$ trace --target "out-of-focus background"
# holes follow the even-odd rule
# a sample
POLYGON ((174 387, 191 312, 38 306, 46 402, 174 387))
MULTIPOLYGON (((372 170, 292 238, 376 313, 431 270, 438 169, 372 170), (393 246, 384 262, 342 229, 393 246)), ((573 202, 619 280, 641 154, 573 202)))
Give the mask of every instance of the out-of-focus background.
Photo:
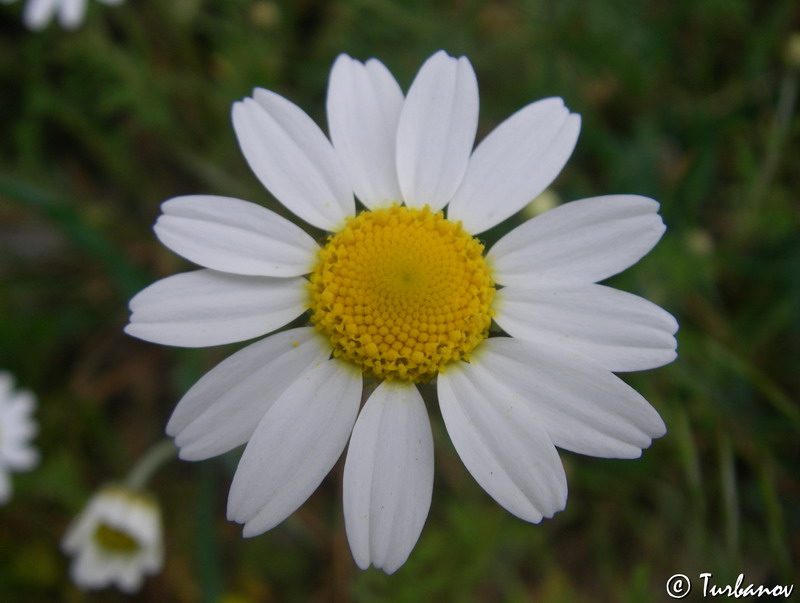
POLYGON ((202 463, 170 462, 150 482, 165 517, 166 564, 133 599, 145 601, 662 601, 670 575, 712 572, 715 584, 730 584, 743 572, 746 584, 790 584, 797 580, 800 549, 800 167, 797 97, 800 72, 800 9, 795 0, 661 0, 652 2, 560 0, 298 0, 131 0, 116 8, 91 1, 86 22, 73 33, 54 25, 32 33, 21 24, 22 3, 0 5, 0 365, 38 395, 40 465, 32 472, 13 475, 14 496, 0 511, 0 601, 120 601, 126 597, 110 589, 86 596, 70 582, 59 542, 68 523, 98 486, 120 478, 158 440, 177 400, 200 375, 240 346, 185 351, 141 342, 123 334, 129 298, 153 280, 191 267, 159 244, 150 229, 164 199, 197 192, 241 197, 285 213, 253 177, 238 149, 229 118, 231 104, 261 85, 293 99, 323 125, 328 69, 339 52, 382 59, 406 90, 422 61, 439 48, 471 58, 482 94, 479 139, 515 110, 536 99, 559 95, 584 121, 574 156, 552 188, 561 202, 608 193, 635 193, 657 198, 668 229, 655 251, 610 284, 649 298, 673 313, 680 322, 678 361, 665 368, 623 376, 658 409, 670 430, 636 461, 603 460, 562 453, 571 489, 566 510, 537 526, 524 523, 497 506, 470 477, 451 447, 435 405, 431 404, 437 466, 433 502, 424 531, 408 562, 393 576, 355 568, 344 537, 339 465, 306 504, 279 528, 247 541, 225 517, 226 495, 240 451, 202 463))

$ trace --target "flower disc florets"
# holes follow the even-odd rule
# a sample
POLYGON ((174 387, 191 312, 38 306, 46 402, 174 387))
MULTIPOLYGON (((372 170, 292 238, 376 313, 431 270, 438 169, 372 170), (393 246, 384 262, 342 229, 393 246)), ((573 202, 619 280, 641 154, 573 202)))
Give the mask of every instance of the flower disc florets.
POLYGON ((102 522, 99 522, 94 533, 94 539, 98 547, 109 554, 131 555, 139 551, 141 547, 138 541, 129 533, 102 522))
POLYGON ((492 316, 490 306, 496 290, 482 253, 483 245, 464 231, 459 224, 446 220, 441 212, 393 206, 389 208, 364 212, 348 221, 345 227, 329 239, 311 276, 311 320, 332 342, 335 356, 346 358, 361 366, 365 373, 387 380, 398 379, 420 382, 432 379, 451 361, 468 359, 469 353, 487 336, 492 316))

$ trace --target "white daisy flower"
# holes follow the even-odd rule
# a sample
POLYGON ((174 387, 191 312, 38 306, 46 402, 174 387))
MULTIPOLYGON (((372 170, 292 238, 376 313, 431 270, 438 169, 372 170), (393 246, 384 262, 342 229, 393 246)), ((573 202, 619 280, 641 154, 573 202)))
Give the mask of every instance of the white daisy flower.
MULTIPOLYGON (((87 7, 87 0, 28 0, 24 10, 23 20, 28 28, 37 31, 46 27, 56 17, 63 28, 67 29, 74 29, 80 26, 84 20, 87 7)), ((125 0, 97 0, 108 5, 120 5, 125 0)), ((0 0, 4 3, 10 3, 16 0, 0 0)))
POLYGON ((205 268, 162 279, 132 298, 129 334, 156 343, 189 347, 219 345, 269 334, 309 310, 312 325, 276 333, 237 352, 203 377, 181 400, 167 426, 185 460, 206 459, 246 443, 229 495, 228 518, 244 524, 244 536, 260 534, 284 520, 316 489, 350 441, 344 469, 344 511, 348 540, 357 565, 394 572, 405 562, 419 536, 431 503, 434 449, 426 409, 415 383, 435 381, 442 416, 459 456, 480 485, 502 506, 525 521, 538 522, 565 507, 568 484, 555 446, 592 456, 634 458, 666 429, 658 414, 641 396, 612 373, 657 367, 675 359, 677 323, 668 313, 644 299, 596 283, 632 265, 652 248, 665 230, 654 200, 632 195, 605 196, 567 203, 524 223, 499 240, 487 253, 476 236, 511 216, 548 187, 571 155, 581 122, 557 97, 531 103, 503 122, 472 151, 478 120, 478 83, 469 61, 440 51, 423 64, 406 97, 388 70, 375 58, 363 63, 341 55, 332 69, 326 106, 332 143, 299 107, 263 88, 233 106, 233 123, 242 151, 256 175, 281 203, 309 224, 333 233, 320 245, 296 225, 253 203, 225 197, 185 195, 165 202, 155 228, 158 238, 174 251, 205 268), (364 376, 380 382, 361 408, 364 376), (508 336, 488 336, 492 319, 508 336), (367 209, 357 214, 354 193, 367 209))
POLYGON ((13 377, 5 371, 0 371, 0 504, 6 503, 10 499, 12 492, 10 472, 30 471, 38 462, 38 453, 31 445, 31 441, 37 432, 37 425, 32 415, 36 405, 36 400, 32 393, 26 390, 15 390, 13 377))
POLYGON ((115 485, 105 487, 96 493, 80 514, 70 525, 62 541, 62 550, 73 557, 70 572, 73 582, 82 589, 99 589, 115 584, 122 592, 131 593, 139 590, 145 575, 157 573, 162 567, 163 559, 162 523, 159 505, 153 498, 139 491, 115 485))

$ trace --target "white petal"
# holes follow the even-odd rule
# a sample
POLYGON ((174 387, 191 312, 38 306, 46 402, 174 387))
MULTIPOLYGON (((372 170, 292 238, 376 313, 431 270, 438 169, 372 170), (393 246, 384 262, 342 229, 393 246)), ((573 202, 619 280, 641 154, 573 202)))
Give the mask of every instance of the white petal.
POLYGON ((590 358, 613 372, 642 370, 657 367, 673 361, 676 356, 676 342, 673 335, 679 328, 674 318, 658 306, 638 296, 597 284, 538 286, 534 288, 505 287, 497 291, 494 304, 496 311, 495 322, 509 334, 541 345, 555 345, 590 358))
POLYGON ((62 0, 59 15, 60 24, 66 29, 75 29, 83 22, 86 10, 86 0, 62 0))
POLYGON ((632 195, 610 195, 575 201, 559 206, 524 223, 500 239, 487 254, 487 260, 492 264, 495 281, 503 285, 517 285, 529 287, 540 281, 566 281, 580 283, 597 282, 615 274, 634 264, 656 244, 666 229, 658 213, 659 204, 650 198, 632 195))
POLYGON ((425 62, 411 86, 401 113, 397 137, 397 167, 400 186, 406 205, 419 208, 428 205, 435 211, 443 208, 452 197, 464 176, 477 129, 479 104, 477 82, 470 62, 464 56, 456 59, 447 55, 444 51, 439 51, 425 62))
POLYGON ((13 390, 14 384, 14 379, 12 375, 6 371, 0 371, 0 397, 5 398, 13 390))
POLYGON ((187 259, 207 268, 235 274, 284 277, 297 276, 311 272, 319 249, 314 240, 299 227, 275 213, 256 204, 228 197, 194 195, 178 197, 164 202, 161 207, 163 212, 153 228, 162 243, 187 259))
POLYGON ((4 466, 0 464, 0 504, 4 504, 10 499, 12 492, 12 488, 11 481, 9 473, 4 466))
POLYGON ((344 510, 347 535, 355 562, 364 570, 371 564, 391 575, 405 562, 419 537, 430 507, 433 483, 433 439, 425 405, 419 392, 413 384, 384 381, 370 397, 360 414, 354 428, 344 468, 344 510))
POLYGON ((16 443, 8 447, 4 452, 2 462, 11 469, 18 472, 25 472, 30 470, 38 464, 39 460, 39 456, 38 451, 26 444, 16 443))
MULTIPOLYGON (((6 413, 5 419, 19 426, 28 424, 33 426, 32 415, 37 405, 36 399, 29 390, 21 389, 11 392, 9 388, 9 392, 4 397, 8 400, 5 406, 0 412, 6 413)), ((18 431, 21 427, 15 427, 13 431, 18 431)), ((29 435, 33 435, 34 431, 29 435)))
POLYGON ((276 401, 259 423, 242 456, 231 487, 228 504, 228 519, 246 524, 243 533, 248 537, 261 533, 277 525, 297 509, 319 485, 343 451, 357 415, 362 389, 362 376, 353 364, 336 359, 323 362, 310 370, 276 401))
POLYGON ((45 27, 50 21, 57 10, 59 5, 59 0, 29 0, 25 7, 23 19, 28 28, 34 30, 39 30, 45 27))
POLYGON ((547 188, 560 172, 574 149, 580 128, 580 117, 569 112, 560 98, 549 98, 528 105, 504 121, 479 144, 470 158, 466 174, 448 209, 448 218, 454 221, 462 221, 463 229, 473 234, 485 231, 517 212, 547 188))
POLYGON ((70 576, 73 582, 81 589, 96 589, 107 585, 108 580, 103 562, 98 556, 97 551, 92 547, 88 546, 79 552, 77 557, 70 567, 70 576))
POLYGON ((486 388, 506 387, 517 397, 529 404, 556 446, 575 452, 598 457, 631 458, 639 457, 642 449, 649 446, 653 438, 662 436, 666 430, 663 422, 657 412, 641 395, 604 367, 586 358, 554 346, 541 346, 512 338, 499 337, 485 340, 473 354, 472 360, 475 371, 482 382, 487 382, 486 388))
POLYGON ((567 491, 566 477, 556 449, 531 407, 518 397, 512 395, 494 379, 485 379, 485 371, 478 371, 474 365, 456 361, 438 376, 438 398, 445 425, 457 452, 467 468, 483 489, 508 511, 524 520, 535 523, 563 509, 566 503, 567 491))
POLYGON ((340 161, 332 146, 318 126, 298 107, 284 98, 267 90, 255 89, 254 99, 248 98, 234 104, 232 114, 234 127, 243 153, 251 168, 259 179, 281 203, 308 223, 332 232, 342 226, 346 217, 355 215, 355 206, 351 189, 340 161))
POLYGON ((124 331, 133 336, 156 343, 186 347, 203 347, 241 341, 268 333, 284 325, 304 312, 307 299, 307 281, 302 278, 281 278, 242 276, 202 269, 192 272, 178 274, 158 281, 137 294, 130 302, 131 318, 124 331))
POLYGON ((345 55, 339 55, 332 69, 327 96, 327 111, 331 140, 346 169, 356 195, 368 207, 372 209, 402 201, 396 170, 396 140, 398 123, 403 103, 403 94, 398 84, 386 67, 379 60, 371 59, 364 64, 345 55))
POLYGON ((226 359, 199 380, 184 396, 178 404, 167 426, 167 433, 176 438, 175 443, 180 449, 180 457, 187 460, 200 460, 221 454, 248 441, 255 430, 257 424, 279 396, 292 386, 315 365, 326 360, 331 350, 322 336, 312 327, 303 327, 275 334, 248 346, 226 359))
POLYGON ((121 591, 127 594, 132 594, 140 589, 143 581, 143 572, 138 562, 134 560, 129 560, 126 566, 122 567, 117 577, 117 582, 121 591))

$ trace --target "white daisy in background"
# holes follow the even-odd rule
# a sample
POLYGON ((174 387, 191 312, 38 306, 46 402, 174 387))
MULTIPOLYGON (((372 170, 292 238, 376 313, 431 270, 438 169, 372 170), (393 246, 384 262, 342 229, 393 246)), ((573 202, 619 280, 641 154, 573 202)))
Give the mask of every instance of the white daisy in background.
MULTIPOLYGON (((24 10, 23 20, 26 26, 30 29, 38 31, 46 27, 56 17, 63 28, 70 29, 75 29, 83 23, 87 8, 87 0, 28 0, 24 10)), ((97 0, 108 5, 120 5, 125 0, 97 0)), ((0 0, 0 2, 10 3, 16 0, 0 0)))
POLYGON ((185 195, 165 202, 154 230, 165 246, 205 268, 162 279, 132 298, 128 334, 157 343, 195 348, 230 343, 268 334, 309 310, 312 325, 271 335, 235 353, 204 376, 181 400, 167 426, 185 460, 207 459, 247 443, 229 492, 228 517, 244 524, 244 536, 260 534, 284 520, 316 489, 350 441, 344 469, 344 513, 349 544, 357 564, 394 572, 405 562, 420 534, 430 506, 434 470, 431 428, 417 382, 435 381, 444 422, 460 458, 481 486, 502 506, 525 521, 538 522, 565 507, 568 484, 555 446, 592 456, 634 458, 666 429, 656 410, 612 372, 654 368, 675 359, 674 317, 644 299, 594 283, 626 269, 650 250, 665 231, 654 200, 629 194, 569 202, 528 221, 501 238, 487 253, 476 236, 516 213, 554 181, 573 150, 581 122, 557 97, 534 102, 512 115, 472 150, 478 122, 478 88, 469 60, 451 57, 441 51, 425 62, 405 98, 390 72, 375 58, 364 63, 340 55, 331 72, 326 108, 332 143, 298 106, 263 88, 233 106, 233 123, 243 153, 256 175, 281 203, 308 223, 333 234, 319 245, 299 227, 259 205, 227 197, 185 195), (488 336, 492 319, 507 335, 488 336), (354 193, 367 209, 357 214, 354 193))
POLYGON ((70 572, 73 582, 82 589, 98 589, 114 585, 124 592, 131 593, 139 590, 145 575, 157 573, 162 567, 163 559, 162 523, 159 505, 150 495, 121 486, 111 485, 97 492, 80 514, 70 525, 62 541, 63 551, 73 557, 70 572))
POLYGON ((30 471, 38 462, 38 453, 31 445, 31 441, 37 432, 37 425, 32 415, 36 405, 36 400, 32 393, 24 389, 15 390, 13 377, 5 371, 0 371, 0 504, 7 502, 11 497, 12 489, 10 472, 30 471))

